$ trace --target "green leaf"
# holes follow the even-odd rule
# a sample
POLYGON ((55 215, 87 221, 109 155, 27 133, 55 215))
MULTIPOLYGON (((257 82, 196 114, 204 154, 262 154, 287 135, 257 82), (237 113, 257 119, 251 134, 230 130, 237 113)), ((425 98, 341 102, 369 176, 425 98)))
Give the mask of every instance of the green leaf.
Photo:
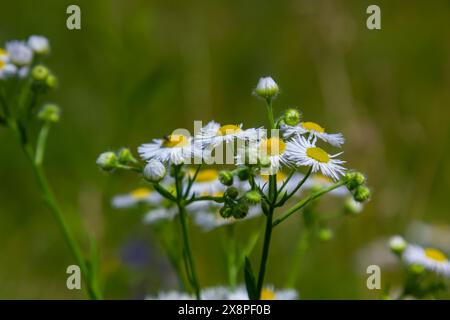
POLYGON ((250 261, 247 256, 246 258, 245 256, 245 271, 244 269, 245 280, 247 292, 250 300, 258 300, 258 295, 256 283, 254 275, 252 269, 250 261))

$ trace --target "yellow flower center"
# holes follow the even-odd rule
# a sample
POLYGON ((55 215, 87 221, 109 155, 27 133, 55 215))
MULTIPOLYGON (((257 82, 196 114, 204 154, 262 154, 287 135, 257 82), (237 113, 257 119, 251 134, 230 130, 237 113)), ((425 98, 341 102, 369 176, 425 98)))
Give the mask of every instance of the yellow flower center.
MULTIPOLYGON (((284 182, 282 181, 286 180, 286 175, 282 172, 280 171, 276 173, 276 178, 277 182, 284 182)), ((269 180, 270 175, 264 174, 265 175, 261 175, 262 180, 266 182, 269 180)))
POLYGON ((439 250, 432 248, 426 248, 425 251, 426 258, 427 257, 438 262, 443 262, 447 261, 447 258, 444 253, 443 253, 439 250))
POLYGON ((188 145, 188 139, 186 136, 178 134, 173 134, 165 137, 163 142, 162 145, 167 148, 182 147, 184 147, 188 145))
POLYGON ((276 299, 276 295, 274 291, 271 290, 266 288, 263 288, 261 292, 261 300, 274 300, 276 299))
POLYGON ((271 137, 273 138, 266 139, 261 141, 260 146, 260 150, 266 154, 266 155, 273 156, 281 155, 285 150, 286 146, 285 142, 280 139, 276 137, 271 137))
POLYGON ((325 131, 325 129, 316 123, 312 122, 302 122, 301 125, 303 128, 309 131, 315 131, 319 133, 324 133, 325 131))
POLYGON ((145 188, 140 188, 133 190, 131 193, 132 198, 139 200, 143 199, 147 197, 151 194, 151 191, 149 189, 145 188))
POLYGON ((224 125, 218 129, 217 134, 220 135, 224 136, 225 135, 237 133, 241 131, 241 129, 239 126, 233 125, 224 125))
POLYGON ((8 54, 6 50, 2 48, 0 48, 0 56, 7 56, 8 54))
POLYGON ((312 148, 308 148, 306 151, 307 156, 319 162, 324 163, 328 163, 330 159, 328 154, 322 149, 318 147, 310 147, 312 148))
MULTIPOLYGON (((196 179, 196 182, 211 182, 217 180, 218 176, 218 171, 214 169, 206 169, 198 172, 196 179)), ((193 176, 195 172, 191 172, 191 176, 193 176)))
POLYGON ((2 69, 6 66, 6 62, 2 60, 0 60, 0 69, 2 69))

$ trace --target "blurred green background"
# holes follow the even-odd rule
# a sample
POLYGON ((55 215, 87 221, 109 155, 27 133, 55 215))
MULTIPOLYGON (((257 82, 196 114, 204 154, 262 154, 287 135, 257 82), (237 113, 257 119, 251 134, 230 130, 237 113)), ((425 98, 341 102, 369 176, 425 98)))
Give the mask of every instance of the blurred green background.
MULTIPOLYGON (((141 224, 142 213, 113 210, 108 203, 112 195, 132 189, 142 184, 136 176, 128 174, 104 175, 95 165, 96 155, 105 150, 128 146, 134 150, 140 144, 180 127, 191 128, 194 120, 242 123, 248 127, 266 124, 264 105, 250 94, 259 76, 272 75, 283 91, 275 103, 275 110, 281 112, 287 107, 298 106, 306 118, 321 123, 332 132, 342 132, 347 139, 344 156, 349 166, 366 172, 374 196, 361 216, 332 226, 336 234, 332 241, 314 244, 302 261, 297 287, 302 298, 376 298, 381 292, 367 290, 365 269, 355 267, 355 255, 363 246, 381 237, 403 232, 410 221, 419 220, 445 225, 449 223, 448 196, 450 184, 450 110, 450 2, 445 0, 426 1, 240 1, 234 0, 204 1, 106 1, 42 1, 20 0, 3 2, 0 14, 0 41, 25 38, 32 34, 43 34, 51 40, 52 52, 46 63, 59 77, 60 86, 47 98, 63 107, 62 121, 51 131, 45 169, 71 224, 75 226, 78 238, 88 247, 88 236, 81 231, 85 228, 98 240, 101 251, 102 286, 107 298, 142 298, 145 294, 176 287, 176 280, 164 256, 155 244, 149 227, 141 224), (66 28, 66 6, 77 3, 81 8, 82 30, 71 31, 66 28), (382 29, 373 31, 366 29, 366 7, 378 3, 382 13, 382 29), (121 257, 124 251, 143 251, 145 264, 126 264, 121 257)), ((10 132, 0 127, 0 298, 84 298, 80 291, 67 291, 65 269, 73 261, 50 213, 42 203, 30 169, 10 132)), ((225 283, 224 261, 221 257, 219 232, 205 234, 193 228, 193 246, 202 286, 225 283)), ((298 221, 297 217, 275 231, 268 269, 268 282, 282 288, 292 257, 293 244, 299 236, 298 221)), ((400 281, 400 274, 383 274, 382 282, 400 281)), ((252 257, 256 264, 259 260, 259 245, 252 257)), ((335 200, 327 201, 324 208, 332 208, 335 200)), ((255 221, 251 227, 264 226, 255 221)), ((375 256, 369 263, 378 264, 375 256)))

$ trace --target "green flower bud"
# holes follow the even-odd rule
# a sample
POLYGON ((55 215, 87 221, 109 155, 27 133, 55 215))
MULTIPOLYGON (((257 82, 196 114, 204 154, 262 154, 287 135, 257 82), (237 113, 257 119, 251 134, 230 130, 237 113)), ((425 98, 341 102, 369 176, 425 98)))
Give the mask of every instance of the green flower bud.
POLYGON ((128 148, 122 148, 119 152, 118 157, 118 161, 123 164, 126 164, 130 162, 134 163, 138 162, 137 161, 133 156, 131 152, 128 148))
POLYGON ((52 89, 56 87, 58 82, 56 77, 52 74, 49 74, 45 80, 45 83, 48 88, 52 89))
POLYGON ((96 162, 98 166, 102 169, 106 171, 110 171, 116 168, 117 164, 117 157, 115 153, 113 152, 105 152, 101 154, 100 154, 96 162))
POLYGON ((159 161, 154 159, 148 162, 144 169, 143 174, 144 178, 149 181, 152 182, 158 182, 162 180, 165 176, 166 174, 166 170, 165 166, 159 161))
POLYGON ((371 195, 370 189, 364 186, 358 186, 355 191, 354 193, 354 197, 355 201, 360 202, 368 201, 371 195))
POLYGON ((260 202, 261 200, 261 196, 259 192, 255 190, 245 193, 244 197, 246 201, 250 204, 256 204, 260 202))
POLYGON ((219 172, 219 180, 223 185, 227 186, 231 186, 233 183, 233 174, 229 171, 225 171, 225 170, 219 172))
POLYGON ((334 235, 333 231, 331 229, 327 228, 322 228, 324 229, 319 230, 318 236, 320 240, 324 241, 328 241, 332 239, 334 235))
POLYGON ((298 110, 291 108, 293 109, 289 109, 285 112, 283 117, 284 123, 290 126, 294 126, 298 124, 300 122, 301 116, 300 112, 298 110))
POLYGON ((352 215, 355 215, 361 213, 363 209, 363 205, 359 202, 355 201, 353 197, 349 196, 350 197, 347 197, 345 201, 344 206, 345 213, 352 215))
POLYGON ((246 217, 248 213, 249 207, 244 201, 240 201, 232 207, 232 216, 237 219, 241 219, 246 217))
POLYGON ((424 273, 425 269, 424 267, 425 266, 414 264, 410 266, 409 267, 409 271, 414 274, 419 275, 423 273, 424 273))
POLYGON ((258 162, 261 167, 266 168, 270 167, 271 165, 270 157, 266 155, 260 155, 258 159, 258 162))
POLYGON ((399 255, 403 253, 407 246, 407 243, 403 237, 396 235, 398 236, 394 236, 389 239, 389 246, 392 252, 399 255))
POLYGON ((41 121, 56 123, 59 121, 60 117, 60 109, 57 105, 53 104, 45 104, 41 109, 37 115, 38 119, 43 120, 41 121))
POLYGON ((236 199, 238 197, 239 193, 238 189, 234 187, 231 186, 226 189, 225 194, 224 192, 225 197, 232 199, 236 199))
POLYGON ((264 77, 260 78, 256 87, 254 91, 254 94, 262 98, 267 99, 271 99, 275 97, 276 97, 279 92, 279 88, 275 81, 270 77, 264 77))
POLYGON ((229 207, 229 206, 226 206, 222 207, 219 211, 220 215, 224 218, 230 218, 232 216, 233 212, 232 208, 229 207))
POLYGON ((237 174, 237 175, 241 181, 245 181, 249 179, 250 172, 248 167, 242 167, 238 169, 237 174))
POLYGON ((353 190, 365 183, 366 178, 363 174, 359 172, 351 171, 352 172, 347 172, 344 178, 345 179, 347 188, 352 191, 353 190))
POLYGON ((49 72, 48 68, 42 65, 36 65, 32 70, 31 75, 34 80, 39 81, 45 81, 49 74, 49 72))

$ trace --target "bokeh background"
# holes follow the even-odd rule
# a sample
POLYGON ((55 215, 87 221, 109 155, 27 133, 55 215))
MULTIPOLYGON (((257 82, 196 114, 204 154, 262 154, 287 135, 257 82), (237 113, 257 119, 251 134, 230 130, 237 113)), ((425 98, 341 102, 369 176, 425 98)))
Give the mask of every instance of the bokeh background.
MULTIPOLYGON (((276 112, 295 105, 302 110, 306 119, 316 120, 332 132, 341 131, 347 138, 344 156, 349 166, 364 171, 373 190, 373 198, 359 217, 340 220, 331 226, 336 234, 332 241, 314 243, 301 262, 300 276, 296 284, 302 298, 351 299, 377 298, 381 292, 366 289, 365 264, 376 264, 390 254, 382 245, 362 263, 358 260, 362 250, 393 234, 406 232, 414 220, 441 226, 449 224, 450 151, 449 147, 450 127, 450 2, 445 0, 426 1, 239 1, 235 0, 201 1, 109 1, 42 1, 20 0, 2 2, 0 13, 0 41, 25 38, 32 34, 43 34, 51 40, 52 52, 46 63, 58 75, 60 86, 47 98, 63 107, 62 121, 54 128, 49 141, 46 166, 50 180, 79 238, 87 248, 89 241, 85 229, 100 243, 102 286, 107 298, 141 298, 160 289, 176 288, 176 281, 167 261, 155 242, 149 227, 141 224, 142 212, 113 210, 109 203, 111 196, 143 184, 136 176, 127 174, 105 175, 95 165, 96 155, 105 150, 128 146, 134 150, 140 144, 180 127, 191 128, 194 120, 215 120, 226 123, 242 122, 247 126, 261 126, 266 120, 263 104, 250 94, 259 76, 272 75, 283 90, 275 104, 276 112), (82 30, 70 31, 65 27, 68 4, 79 4, 82 14, 82 30), (382 31, 366 29, 366 7, 378 3, 382 13, 382 31)), ((84 298, 80 291, 67 291, 65 268, 73 262, 51 215, 42 203, 30 169, 10 132, 0 127, 0 298, 84 298)), ((203 286, 225 283, 226 279, 219 232, 205 234, 193 227, 193 248, 203 286)), ((296 217, 275 232, 268 268, 268 282, 282 288, 292 257, 293 245, 301 232, 296 217)), ((401 282, 401 273, 397 267, 382 274, 383 284, 401 282)), ((255 263, 259 262, 260 243, 252 256, 255 263)), ((336 200, 330 200, 323 210, 331 210, 336 200)), ((449 253, 450 245, 448 241, 441 249, 449 253)), ((264 226, 256 221, 250 224, 254 228, 264 226)), ((243 226, 240 232, 245 234, 249 227, 243 226)))

